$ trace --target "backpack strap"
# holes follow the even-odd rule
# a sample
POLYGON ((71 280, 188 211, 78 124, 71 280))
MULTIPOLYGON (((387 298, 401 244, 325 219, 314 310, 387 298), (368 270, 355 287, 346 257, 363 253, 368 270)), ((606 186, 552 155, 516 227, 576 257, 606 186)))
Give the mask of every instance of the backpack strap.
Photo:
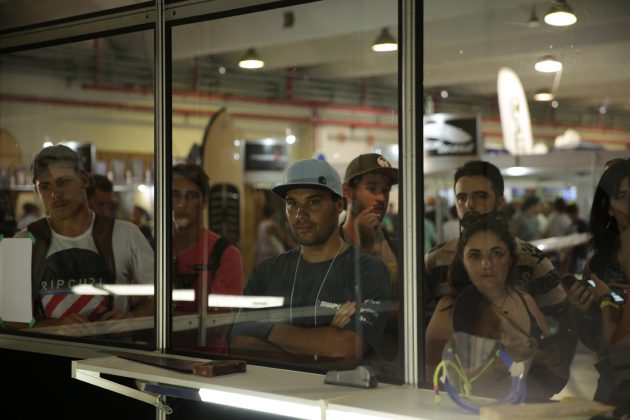
MULTIPOLYGON (((96 214, 95 217, 92 234, 98 251, 103 257, 110 275, 115 276, 115 263, 113 255, 113 247, 112 240, 114 223, 114 219, 101 215, 96 214)), ((52 233, 46 217, 42 218, 28 225, 27 229, 36 239, 33 245, 32 256, 32 273, 37 273, 41 268, 51 241, 52 233)), ((33 278, 38 278, 38 276, 33 276, 33 278)))
MULTIPOLYGON (((44 261, 51 242, 52 234, 51 229, 46 218, 42 218, 28 225, 27 229, 35 239, 32 250, 32 286, 34 301, 36 304, 36 311, 43 315, 43 307, 41 307, 41 300, 36 297, 44 266, 44 261)), ((113 236, 114 219, 104 216, 96 214, 92 233, 98 252, 102 256, 111 279, 115 279, 116 274, 113 253, 112 234, 113 236)))
MULTIPOLYGON (((32 273, 35 274, 38 270, 45 258, 46 253, 50 244, 52 235, 50 227, 46 218, 44 217, 28 225, 27 229, 32 234, 35 239, 32 250, 32 273)), ((35 279, 37 276, 33 276, 35 279)))
POLYGON ((103 257, 111 279, 115 282, 116 272, 115 262, 113 252, 113 245, 112 241, 115 219, 103 215, 95 214, 95 218, 93 226, 92 235, 99 253, 103 257))
POLYGON ((223 254, 226 248, 233 244, 225 237, 221 235, 214 245, 209 257, 207 264, 198 264, 192 267, 198 272, 201 271, 209 271, 211 275, 211 279, 214 280, 216 273, 220 266, 220 262, 223 254))

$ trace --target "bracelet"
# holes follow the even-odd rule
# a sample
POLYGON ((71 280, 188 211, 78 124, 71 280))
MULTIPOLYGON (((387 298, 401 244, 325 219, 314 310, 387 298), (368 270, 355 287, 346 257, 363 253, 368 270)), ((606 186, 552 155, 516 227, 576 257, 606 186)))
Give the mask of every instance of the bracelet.
POLYGON ((603 310, 604 308, 609 306, 614 309, 619 310, 619 305, 611 300, 604 300, 600 302, 600 309, 603 310))

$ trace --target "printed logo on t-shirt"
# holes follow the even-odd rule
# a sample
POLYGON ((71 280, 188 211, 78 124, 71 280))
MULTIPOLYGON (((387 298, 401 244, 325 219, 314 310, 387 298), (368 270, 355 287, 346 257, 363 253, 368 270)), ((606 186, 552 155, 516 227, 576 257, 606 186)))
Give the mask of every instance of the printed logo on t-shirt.
POLYGON ((39 283, 39 294, 46 316, 50 318, 62 318, 71 314, 78 314, 93 320, 109 308, 111 296, 103 295, 78 295, 73 293, 71 288, 76 285, 86 284, 91 285, 98 285, 113 283, 115 279, 111 278, 102 255, 89 250, 73 248, 60 251, 46 258, 42 276, 39 283))

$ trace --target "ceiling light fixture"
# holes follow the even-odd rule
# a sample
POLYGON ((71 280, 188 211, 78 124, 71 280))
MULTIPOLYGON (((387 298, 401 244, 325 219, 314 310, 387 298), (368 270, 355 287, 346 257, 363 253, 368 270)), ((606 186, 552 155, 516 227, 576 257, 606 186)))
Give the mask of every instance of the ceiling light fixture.
POLYGON ((397 42, 391 34, 387 28, 383 28, 381 32, 372 45, 372 50, 376 52, 386 52, 395 51, 399 48, 397 42))
POLYGON ((238 63, 239 67, 247 69, 258 69, 264 67, 265 63, 253 48, 249 48, 241 58, 238 63))
POLYGON ((576 23, 577 19, 572 9, 568 4, 566 0, 554 0, 551 4, 543 20, 548 24, 554 26, 568 26, 576 23))
POLYGON ((554 97, 553 93, 546 89, 541 89, 537 91, 536 91, 533 97, 535 101, 550 101, 554 99, 554 97))
POLYGON ((535 69, 540 72, 548 73, 557 72, 562 70, 562 63, 555 58, 554 56, 550 55, 546 55, 540 59, 535 65, 535 69))
POLYGON ((536 13, 536 10, 534 5, 532 5, 531 13, 529 21, 527 22, 527 26, 531 28, 535 28, 539 26, 540 26, 540 21, 536 13))

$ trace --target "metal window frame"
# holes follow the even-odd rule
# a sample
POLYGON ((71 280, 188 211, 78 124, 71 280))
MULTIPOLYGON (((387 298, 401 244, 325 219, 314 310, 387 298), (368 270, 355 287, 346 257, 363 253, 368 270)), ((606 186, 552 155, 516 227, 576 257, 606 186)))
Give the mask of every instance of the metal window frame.
MULTIPOLYGON (((166 281, 170 263, 168 229, 169 204, 167 199, 169 150, 168 115, 171 99, 168 95, 169 46, 170 26, 218 17, 242 14, 305 3, 310 1, 220 0, 192 0, 166 4, 165 0, 156 0, 152 6, 126 8, 34 26, 21 30, 17 28, 0 34, 0 54, 9 52, 65 43, 102 36, 151 29, 155 31, 155 93, 156 219, 156 329, 158 350, 163 350, 167 344, 166 281)), ((404 310, 404 379, 407 384, 420 385, 423 369, 422 365, 423 333, 421 326, 422 305, 419 284, 422 280, 418 274, 422 272, 422 249, 417 239, 422 235, 415 216, 421 210, 414 199, 404 199, 422 194, 421 158, 417 157, 422 149, 418 143, 420 137, 419 74, 420 46, 416 46, 416 40, 420 40, 418 22, 421 11, 415 0, 399 0, 399 39, 402 47, 399 54, 400 106, 399 144, 401 152, 400 168, 405 175, 401 183, 400 196, 402 229, 402 267, 404 310)), ((93 355, 103 347, 50 339, 40 339, 0 334, 0 347, 78 357, 93 355)))

